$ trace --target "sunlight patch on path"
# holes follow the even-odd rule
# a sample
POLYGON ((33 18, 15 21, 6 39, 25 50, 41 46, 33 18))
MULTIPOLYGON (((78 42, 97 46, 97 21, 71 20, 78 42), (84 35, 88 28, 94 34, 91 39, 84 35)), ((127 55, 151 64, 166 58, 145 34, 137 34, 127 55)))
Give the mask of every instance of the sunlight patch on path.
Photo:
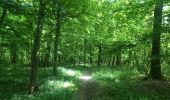
POLYGON ((92 74, 86 73, 85 74, 78 77, 78 79, 79 79, 81 84, 78 90, 77 95, 77 100, 94 100, 92 98, 96 95, 97 91, 96 91, 98 88, 97 83, 94 79, 93 81, 93 77, 90 75, 92 74))
POLYGON ((78 77, 79 79, 87 81, 93 78, 92 77, 92 76, 85 75, 83 76, 78 77))

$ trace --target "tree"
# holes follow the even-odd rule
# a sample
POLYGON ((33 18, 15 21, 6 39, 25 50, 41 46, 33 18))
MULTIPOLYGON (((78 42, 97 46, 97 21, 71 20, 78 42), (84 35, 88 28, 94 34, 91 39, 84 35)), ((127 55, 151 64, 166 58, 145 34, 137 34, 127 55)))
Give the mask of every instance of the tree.
POLYGON ((154 13, 154 21, 153 25, 152 40, 152 46, 151 59, 151 63, 149 75, 152 79, 156 79, 157 80, 162 79, 161 70, 160 55, 160 41, 161 31, 162 27, 161 29, 162 19, 162 14, 163 4, 163 0, 156 0, 155 8, 154 13))
POLYGON ((30 83, 30 92, 33 92, 37 90, 38 88, 38 62, 39 56, 38 58, 39 53, 40 45, 41 36, 43 27, 44 15, 46 3, 46 0, 39 0, 39 10, 37 20, 37 25, 34 35, 34 40, 32 52, 31 66, 31 70, 30 83))
POLYGON ((62 21, 61 16, 62 18, 61 13, 61 7, 59 3, 57 1, 56 6, 56 10, 55 14, 56 26, 55 38, 54 47, 54 67, 53 72, 55 76, 56 74, 56 69, 58 62, 58 57, 57 53, 59 45, 59 40, 60 42, 59 38, 60 40, 61 30, 61 19, 62 21))
MULTIPOLYGON (((3 9, 0 19, 0 29, 3 24, 3 20, 4 21, 6 14, 7 16, 7 11, 8 11, 6 7, 3 7, 3 9)), ((2 44, 1 42, 0 45, 0 57, 1 55, 0 59, 3 59, 1 58, 3 54, 2 53, 3 50, 2 49, 1 43, 2 44)), ((0 43, 1 41, 2 38, 0 34, 0 43)))

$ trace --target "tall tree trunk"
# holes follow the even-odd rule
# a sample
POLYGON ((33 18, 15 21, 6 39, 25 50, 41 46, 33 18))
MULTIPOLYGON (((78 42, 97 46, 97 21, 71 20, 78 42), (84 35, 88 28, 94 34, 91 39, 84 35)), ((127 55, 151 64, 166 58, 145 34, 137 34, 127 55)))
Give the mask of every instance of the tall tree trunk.
POLYGON ((86 66, 86 44, 87 40, 85 38, 84 40, 84 66, 86 66))
POLYGON ((101 42, 98 46, 98 61, 97 66, 100 67, 102 61, 101 60, 101 55, 102 49, 101 51, 102 47, 102 46, 101 42))
POLYGON ((47 42, 46 47, 46 49, 44 61, 44 67, 48 67, 49 65, 50 51, 51 53, 51 47, 52 39, 51 41, 52 36, 52 32, 50 31, 48 34, 47 42))
MULTIPOLYGON (((134 58, 137 68, 138 71, 141 71, 141 69, 139 65, 138 59, 135 49, 133 53, 134 58)), ((132 68, 133 70, 133 65, 132 68)))
POLYGON ((116 58, 115 55, 116 57, 115 52, 112 57, 112 66, 115 66, 115 62, 116 58))
POLYGON ((30 83, 30 92, 33 92, 37 90, 38 88, 38 57, 39 53, 40 45, 41 36, 43 27, 44 15, 45 10, 46 0, 39 0, 39 11, 37 21, 37 25, 34 35, 34 40, 32 52, 31 64, 31 68, 30 83))
MULTIPOLYGON (((0 28, 2 28, 5 17, 7 14, 7 8, 5 7, 4 6, 1 17, 0 18, 0 28)), ((0 59, 3 59, 1 58, 3 55, 3 51, 2 46, 3 48, 2 43, 3 39, 3 35, 2 34, 2 38, 0 34, 0 59)))
POLYGON ((81 52, 82 51, 80 47, 78 54, 78 64, 80 65, 82 61, 82 57, 81 52))
POLYGON ((122 54, 121 49, 117 49, 116 58, 116 66, 121 66, 121 62, 122 54))
POLYGON ((94 64, 93 63, 93 51, 92 46, 91 44, 89 48, 90 52, 89 50, 90 54, 90 59, 89 57, 90 61, 90 65, 94 64))
POLYGON ((11 62, 12 64, 16 64, 17 62, 17 45, 15 41, 14 40, 11 44, 11 62))
POLYGON ((107 66, 111 66, 112 58, 112 52, 113 51, 109 52, 109 56, 107 62, 107 66))
POLYGON ((128 61, 128 65, 131 69, 132 65, 131 63, 132 61, 132 52, 131 48, 129 48, 128 61))
POLYGON ((61 9, 59 4, 57 2, 56 8, 57 6, 56 11, 56 16, 55 14, 56 22, 56 29, 55 36, 54 49, 54 62, 53 73, 55 77, 56 74, 56 70, 58 62, 58 53, 57 55, 59 43, 60 40, 59 40, 61 33, 61 9))
POLYGON ((160 41, 161 29, 162 17, 163 1, 164 0, 156 0, 155 8, 154 13, 154 22, 153 26, 152 39, 152 48, 151 59, 151 63, 149 75, 152 79, 156 79, 157 80, 162 79, 161 71, 160 56, 160 41))
POLYGON ((77 56, 78 48, 78 42, 76 42, 75 47, 74 58, 75 56, 74 61, 74 65, 78 64, 77 63, 78 55, 77 56))

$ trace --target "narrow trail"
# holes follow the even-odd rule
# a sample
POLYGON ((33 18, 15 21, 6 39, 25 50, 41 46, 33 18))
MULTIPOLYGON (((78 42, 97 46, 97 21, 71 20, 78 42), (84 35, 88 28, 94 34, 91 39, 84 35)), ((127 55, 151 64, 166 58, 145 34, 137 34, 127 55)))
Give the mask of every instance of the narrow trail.
MULTIPOLYGON (((99 85, 97 81, 96 83, 96 81, 92 79, 86 80, 80 79, 80 82, 81 84, 78 91, 77 96, 77 100, 92 100, 94 96, 95 97, 97 94, 99 89, 99 85)), ((91 76, 92 73, 90 71, 86 71, 84 74, 84 76, 88 76, 86 75, 91 76)))

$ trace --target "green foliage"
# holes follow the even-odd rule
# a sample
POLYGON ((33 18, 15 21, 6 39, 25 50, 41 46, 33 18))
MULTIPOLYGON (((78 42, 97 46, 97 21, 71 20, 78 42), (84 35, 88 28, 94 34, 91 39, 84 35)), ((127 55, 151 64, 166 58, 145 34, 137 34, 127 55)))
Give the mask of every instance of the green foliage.
POLYGON ((97 80, 110 81, 118 82, 122 81, 126 81, 130 80, 137 79, 139 78, 141 74, 137 71, 135 69, 134 71, 128 70, 119 70, 111 68, 107 69, 109 68, 102 68, 98 71, 95 71, 97 72, 93 74, 93 78, 97 80))
MULTIPOLYGON (((144 76, 137 71, 135 69, 134 71, 128 70, 120 70, 112 68, 95 68, 97 67, 91 68, 84 68, 80 66, 64 67, 59 67, 58 70, 58 77, 54 77, 51 72, 53 68, 41 68, 39 72, 40 87, 38 92, 31 94, 28 93, 25 86, 27 86, 28 78, 27 80, 28 72, 28 67, 23 65, 10 65, 6 64, 8 65, 1 65, 1 71, 0 75, 5 77, 1 78, 0 79, 1 86, 0 95, 1 99, 14 100, 47 100, 51 99, 68 100, 77 100, 77 94, 82 85, 82 81, 77 77, 82 76, 85 71, 90 70, 92 74, 93 79, 92 77, 93 82, 88 82, 89 86, 91 86, 95 85, 96 86, 90 88, 90 91, 94 91, 95 92, 90 92, 93 100, 148 100, 160 100, 170 98, 169 95, 169 88, 170 86, 168 82, 152 81, 143 81, 139 79, 144 76)), ((87 88, 89 87, 84 87, 87 88)))
POLYGON ((136 71, 121 71, 114 69, 104 69, 102 68, 94 73, 93 75, 95 80, 99 82, 100 86, 99 85, 98 95, 93 98, 97 98, 93 100, 154 100, 160 100, 164 99, 166 100, 169 98, 168 91, 169 91, 167 87, 169 87, 170 86, 168 82, 152 81, 144 81, 140 80, 143 75, 136 71))
MULTIPOLYGON (((155 0, 45 0, 46 5, 42 31, 42 35, 40 39, 40 48, 37 53, 38 59, 38 82, 40 87, 38 93, 29 94, 27 93, 29 82, 30 70, 33 42, 36 39, 35 34, 38 22, 37 17, 43 16, 38 14, 39 0, 0 0, 0 99, 25 100, 46 100, 50 99, 65 100, 73 100, 77 99, 75 95, 83 83, 77 78, 80 76, 87 70, 92 72, 92 80, 96 81, 99 85, 97 89, 98 91, 94 97, 94 100, 156 100, 169 99, 168 90, 170 84, 150 81, 145 82, 141 81, 139 79, 148 73, 150 64, 152 28, 154 20, 153 15, 155 0), (50 66, 54 66, 54 63, 57 63, 58 68, 56 77, 53 77, 53 70, 50 66), (60 35, 55 43, 58 25, 57 18, 61 21, 60 26, 60 35), (55 44, 59 44, 56 51, 55 44), (60 17, 57 16, 57 11, 59 11, 60 17), (56 56, 57 61, 53 61, 56 56), (57 52, 57 56, 53 55, 57 52), (59 67, 60 66, 68 66, 66 67, 59 67), (100 68, 98 65, 100 62, 100 68)), ((165 77, 169 79, 170 77, 170 70, 169 66, 170 62, 170 37, 168 33, 170 33, 170 0, 164 0, 161 42, 161 58, 162 72, 165 77)))
POLYGON ((79 83, 78 82, 78 76, 80 76, 82 72, 82 69, 78 69, 66 68, 62 67, 58 68, 58 73, 59 71, 58 77, 53 77, 51 73, 52 69, 50 68, 40 69, 40 87, 38 92, 37 93, 29 94, 27 90, 28 80, 28 66, 18 65, 0 65, 1 71, 0 75, 5 77, 1 77, 0 80, 1 85, 0 86, 1 87, 0 94, 1 99, 14 100, 46 100, 51 99, 68 100, 75 100, 78 87, 79 83))

